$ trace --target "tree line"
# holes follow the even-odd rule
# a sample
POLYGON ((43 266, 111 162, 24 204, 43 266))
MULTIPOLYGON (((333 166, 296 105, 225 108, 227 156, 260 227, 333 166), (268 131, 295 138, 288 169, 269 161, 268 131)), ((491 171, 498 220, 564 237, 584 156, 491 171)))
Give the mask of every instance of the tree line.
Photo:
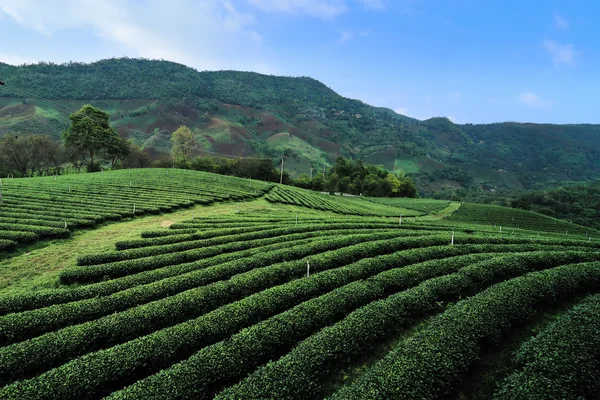
POLYGON ((403 174, 394 174, 381 167, 338 156, 333 166, 313 176, 301 175, 294 180, 287 171, 280 172, 273 158, 231 158, 205 154, 191 129, 181 125, 171 136, 171 153, 155 157, 135 144, 120 137, 115 128, 110 125, 108 113, 87 104, 78 111, 70 115, 70 125, 62 135, 62 142, 54 141, 50 137, 41 135, 4 136, 0 143, 0 173, 4 175, 27 176, 62 174, 67 164, 78 170, 84 169, 88 172, 99 171, 103 165, 113 169, 119 168, 172 167, 196 170, 268 181, 286 183, 313 190, 360 195, 398 197, 417 197, 415 181, 403 174))
POLYGON ((66 168, 73 168, 79 171, 84 170, 90 172, 99 171, 104 163, 112 168, 133 167, 142 168, 151 166, 151 155, 132 142, 120 137, 114 127, 109 126, 109 115, 105 112, 94 107, 87 105, 70 115, 70 127, 62 134, 62 141, 57 141, 49 136, 36 134, 26 135, 15 135, 5 132, 0 139, 0 172, 2 176, 10 175, 18 177, 45 175, 63 174, 66 168))

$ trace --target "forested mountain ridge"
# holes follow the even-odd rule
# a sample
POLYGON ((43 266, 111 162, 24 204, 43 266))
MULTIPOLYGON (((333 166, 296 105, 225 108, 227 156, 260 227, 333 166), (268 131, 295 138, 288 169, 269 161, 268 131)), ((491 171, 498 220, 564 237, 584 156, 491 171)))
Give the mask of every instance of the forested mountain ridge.
POLYGON ((280 77, 237 71, 199 71, 173 62, 123 58, 104 60, 90 64, 72 63, 60 65, 45 63, 15 67, 0 63, 0 80, 7 84, 0 87, 0 124, 14 134, 43 133, 58 137, 68 123, 67 112, 88 103, 107 110, 122 136, 129 138, 156 155, 169 151, 170 134, 181 125, 187 125, 193 130, 204 150, 237 156, 260 155, 276 158, 285 150, 288 157, 286 167, 293 172, 308 172, 311 167, 318 170, 332 163, 339 154, 383 165, 390 170, 402 170, 414 176, 422 193, 468 189, 486 191, 551 186, 557 182, 590 180, 600 176, 600 125, 559 125, 504 123, 480 125, 456 125, 444 117, 420 121, 341 96, 317 80, 305 77, 280 77))

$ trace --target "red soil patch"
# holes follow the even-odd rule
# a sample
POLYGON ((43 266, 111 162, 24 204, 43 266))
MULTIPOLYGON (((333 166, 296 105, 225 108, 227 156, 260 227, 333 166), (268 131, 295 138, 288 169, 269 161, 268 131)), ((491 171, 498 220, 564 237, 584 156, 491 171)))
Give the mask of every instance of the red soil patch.
POLYGON ((221 105, 227 108, 232 109, 230 108, 239 109, 243 109, 247 107, 245 107, 240 105, 236 105, 224 103, 221 104, 221 105))
POLYGON ((267 113, 263 113, 259 116, 261 117, 263 122, 262 125, 257 126, 257 130, 261 133, 277 130, 281 131, 285 131, 285 124, 280 121, 279 119, 272 115, 267 113))
POLYGON ((217 143, 212 146, 216 152, 230 155, 235 156, 247 156, 251 154, 251 150, 250 146, 245 143, 217 143))
POLYGON ((186 118, 191 119, 197 119, 198 117, 198 112, 193 108, 189 106, 181 105, 174 107, 172 110, 186 118))
POLYGON ((329 153, 332 153, 339 154, 340 152, 341 147, 338 145, 332 142, 324 140, 317 140, 315 144, 315 146, 329 153))
POLYGON ((426 169, 437 170, 442 169, 446 166, 443 163, 433 160, 429 158, 424 158, 422 162, 421 161, 422 166, 426 169))

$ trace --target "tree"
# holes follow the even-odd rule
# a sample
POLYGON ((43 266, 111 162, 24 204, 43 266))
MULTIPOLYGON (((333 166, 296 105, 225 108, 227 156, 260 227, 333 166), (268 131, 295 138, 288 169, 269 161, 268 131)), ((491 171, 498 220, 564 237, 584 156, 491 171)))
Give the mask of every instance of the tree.
POLYGON ((48 137, 43 135, 31 135, 11 136, 4 136, 0 143, 0 163, 9 171, 13 171, 22 176, 28 176, 44 171, 49 174, 49 167, 58 167, 62 161, 60 144, 48 137))
POLYGON ((107 161, 111 163, 111 169, 114 169, 116 164, 120 160, 124 160, 130 155, 131 151, 130 145, 124 140, 117 135, 116 137, 111 137, 107 142, 105 147, 102 152, 102 157, 107 161))
POLYGON ((74 148, 84 152, 89 156, 89 171, 97 169, 95 162, 96 157, 104 153, 108 152, 110 147, 120 139, 115 129, 109 125, 109 117, 108 113, 89 105, 85 105, 78 111, 70 115, 71 126, 62 134, 66 148, 74 148))
POLYGON ((31 162, 31 136, 7 136, 5 135, 0 143, 0 162, 10 170, 15 171, 22 176, 27 176, 31 162))
POLYGON ((124 159, 124 164, 126 167, 141 168, 145 168, 150 166, 152 161, 150 156, 146 151, 142 149, 136 144, 130 140, 126 142, 128 149, 128 155, 124 159))
POLYGON ((186 126, 181 125, 176 131, 172 133, 171 140, 171 156, 175 163, 180 166, 187 167, 191 159, 194 152, 198 149, 199 145, 192 131, 186 126))

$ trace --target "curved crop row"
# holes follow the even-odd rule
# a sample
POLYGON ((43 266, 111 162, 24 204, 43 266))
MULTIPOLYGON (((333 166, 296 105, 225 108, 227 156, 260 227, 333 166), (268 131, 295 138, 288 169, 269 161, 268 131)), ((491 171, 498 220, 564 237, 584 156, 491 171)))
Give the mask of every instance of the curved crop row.
MULTIPOLYGON (((346 316, 335 312, 337 308, 348 309, 335 303, 336 291, 348 292, 348 298, 354 293, 363 300, 353 305, 355 309, 385 295, 384 288, 374 278, 366 281, 360 281, 338 289, 328 294, 302 304, 292 309, 246 329, 226 340, 205 348, 184 361, 136 383, 122 391, 114 394, 110 398, 147 398, 155 396, 173 398, 211 398, 214 391, 231 380, 238 378, 275 355, 281 353, 317 330, 346 316), (371 292, 369 296, 358 296, 362 292, 371 292), (228 362, 217 362, 218 357, 228 362), (318 307, 319 312, 315 312, 313 307, 318 307)), ((448 290, 448 284, 444 278, 438 278, 440 291, 448 290)), ((259 398, 281 398, 263 391, 259 398)), ((416 309, 420 310, 420 302, 429 297, 425 296, 414 302, 416 309)), ((242 393, 235 398, 253 398, 251 393, 242 393)), ((272 382, 267 386, 280 385, 285 386, 286 381, 272 382)), ((337 348, 348 344, 343 342, 337 344, 337 348)), ((335 348, 327 349, 326 353, 332 352, 335 348)))
POLYGON ((157 282, 132 288, 112 295, 56 305, 44 308, 7 315, 0 318, 0 343, 10 343, 17 338, 22 339, 35 336, 67 326, 85 322, 109 314, 170 296, 205 285, 218 280, 228 278, 237 273, 247 271, 258 266, 265 267, 274 262, 289 261, 312 255, 318 258, 319 253, 362 243, 364 247, 368 247, 365 243, 373 242, 381 244, 381 240, 392 239, 397 235, 393 232, 388 233, 357 235, 349 235, 338 238, 319 240, 286 249, 280 249, 270 253, 256 255, 254 259, 241 265, 235 262, 217 265, 212 271, 202 270, 195 274, 188 274, 167 279, 157 282))
POLYGON ((428 323, 425 328, 408 339, 403 341, 385 357, 368 370, 352 384, 335 393, 332 399, 349 399, 436 398, 457 383, 462 375, 479 355, 483 341, 498 337, 503 332, 510 328, 512 323, 529 318, 536 310, 537 305, 555 303, 568 296, 585 291, 596 291, 600 289, 600 262, 582 264, 572 264, 533 273, 498 284, 466 300, 461 301, 428 323))
POLYGON ((499 400, 530 400, 558 398, 567 399, 587 399, 600 398, 600 318, 600 294, 589 297, 566 313, 536 336, 523 344, 517 354, 518 370, 507 377, 493 397, 499 400))
MULTIPOLYGON (((101 173, 51 177, 39 177, 28 179, 6 179, 3 183, 3 201, 0 207, 0 230, 34 232, 38 234, 38 239, 60 237, 68 237, 67 232, 51 231, 50 228, 64 228, 65 222, 69 229, 92 227, 98 222, 172 211, 197 204, 205 205, 219 200, 253 198, 261 196, 271 188, 270 184, 228 178, 218 179, 211 176, 208 180, 205 173, 172 171, 168 173, 160 170, 119 170, 109 174, 101 173), (163 174, 168 177, 169 182, 164 182, 163 174)), ((14 246, 5 243, 0 250, 5 250, 14 246)))
MULTIPOLYGON (((188 274, 213 266, 234 261, 237 266, 230 269, 231 274, 242 272, 260 265, 255 265, 251 258, 258 254, 266 255, 266 253, 289 248, 296 246, 310 243, 316 239, 325 236, 331 236, 331 232, 325 231, 318 231, 286 236, 284 240, 270 244, 256 245, 249 249, 216 255, 193 262, 163 267, 153 270, 138 273, 107 281, 65 289, 53 289, 34 292, 29 292, 0 296, 0 315, 28 310, 95 297, 104 296, 134 287, 181 275, 184 279, 188 274)), ((336 231, 336 235, 361 234, 372 233, 372 230, 342 230, 336 231)), ((205 274, 210 277, 211 269, 197 274, 205 274)), ((274 253, 277 260, 281 260, 281 256, 274 253)))
POLYGON ((298 227, 278 230, 279 235, 244 241, 226 243, 221 245, 153 256, 90 266, 75 267, 62 271, 59 276, 61 282, 66 284, 91 282, 122 277, 128 275, 159 268, 171 265, 171 266, 195 261, 219 254, 249 249, 258 246, 276 243, 287 240, 289 235, 298 234, 304 234, 304 237, 320 236, 329 230, 333 235, 336 230, 344 230, 351 229, 353 225, 340 226, 326 226, 316 231, 314 226, 298 227))
POLYGON ((501 255, 489 260, 476 263, 456 264, 432 263, 424 269, 413 266, 387 271, 371 278, 388 292, 394 293, 407 288, 416 280, 424 280, 440 276, 412 289, 390 296, 383 300, 372 303, 354 312, 338 324, 328 327, 296 346, 290 353, 258 370, 239 384, 225 391, 219 398, 256 398, 299 399, 323 397, 326 378, 368 352, 380 341, 411 326, 415 319, 428 315, 440 309, 440 301, 451 300, 480 290, 497 282, 540 269, 575 262, 598 260, 600 256, 590 253, 543 252, 501 255))
MULTIPOLYGON (((202 345, 219 338, 223 338, 252 323, 270 316, 312 296, 318 295, 355 280, 362 279, 389 269, 433 258, 435 261, 423 264, 422 267, 437 266, 431 270, 423 269, 424 274, 435 274, 445 270, 440 266, 455 264, 460 265, 491 257, 486 251, 519 251, 538 250, 540 246, 513 246, 474 245, 470 246, 420 249, 409 250, 362 260, 347 266, 318 273, 309 280, 299 279, 283 285, 265 290, 223 307, 198 318, 173 327, 164 329, 150 335, 72 362, 67 368, 72 376, 80 373, 80 365, 103 364, 104 380, 96 379, 96 385, 102 387, 108 384, 107 379, 131 379, 140 375, 142 370, 148 373, 161 366, 167 366, 202 345), (454 256, 455 258, 438 261, 438 257, 454 256), (456 257, 457 254, 467 254, 471 252, 484 253, 456 257), (107 365, 114 365, 114 369, 110 369, 107 365)), ((40 369, 59 364, 65 358, 65 348, 55 348, 52 344, 41 341, 34 346, 29 343, 19 343, 0 351, 0 359, 6 367, 7 374, 2 374, 2 381, 19 379, 36 372, 40 369), (37 348, 47 350, 38 352, 37 348)), ((387 284, 382 276, 383 287, 392 287, 400 291, 401 284, 397 281, 387 284)), ((405 285, 409 285, 410 281, 405 280, 405 285)), ((91 386, 88 382, 86 391, 91 386)))

